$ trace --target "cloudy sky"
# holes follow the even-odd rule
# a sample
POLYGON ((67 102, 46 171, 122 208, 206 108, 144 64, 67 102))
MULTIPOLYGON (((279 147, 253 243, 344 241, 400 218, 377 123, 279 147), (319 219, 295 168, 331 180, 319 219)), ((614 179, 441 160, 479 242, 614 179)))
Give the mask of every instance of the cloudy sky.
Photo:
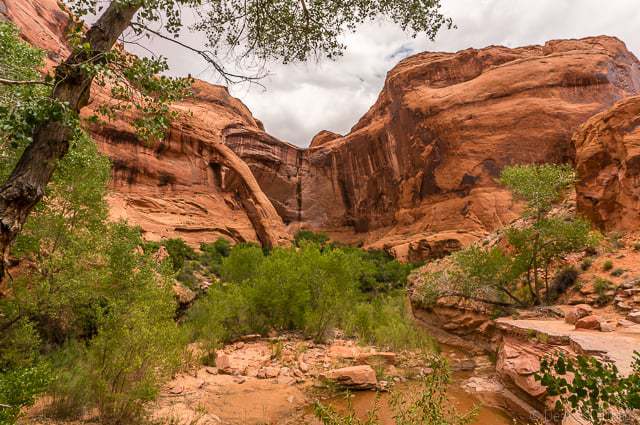
MULTIPOLYGON (((490 0, 441 0, 444 14, 453 18, 458 28, 441 32, 435 42, 430 42, 426 37, 413 39, 388 22, 377 22, 364 25, 355 33, 344 36, 348 48, 340 60, 289 65, 267 64, 270 75, 262 81, 264 87, 237 85, 230 88, 231 93, 249 106, 255 116, 263 121, 268 132, 275 136, 300 146, 307 146, 314 134, 324 129, 343 134, 347 132, 374 102, 383 85, 386 72, 405 56, 422 51, 455 51, 471 47, 479 48, 491 45, 517 46, 542 43, 553 38, 572 38, 605 34, 620 37, 636 55, 640 57, 640 0, 490 0)), ((157 41, 153 42, 153 50, 167 56, 173 75, 191 74, 195 77, 218 83, 218 77, 198 56, 157 41)), ((193 43, 200 40, 186 38, 193 43)))

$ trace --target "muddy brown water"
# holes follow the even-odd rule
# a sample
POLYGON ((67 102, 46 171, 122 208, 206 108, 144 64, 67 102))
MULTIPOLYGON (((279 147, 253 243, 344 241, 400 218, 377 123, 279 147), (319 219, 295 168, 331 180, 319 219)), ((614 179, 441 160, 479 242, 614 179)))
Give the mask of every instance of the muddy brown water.
MULTIPOLYGON (((460 372, 453 372, 452 381, 447 391, 448 401, 452 403, 457 412, 463 414, 477 407, 478 413, 471 425, 524 425, 521 421, 505 410, 487 405, 477 397, 464 390, 461 386, 462 382, 472 376, 476 376, 475 372, 460 372)), ((378 396, 373 391, 351 392, 350 402, 354 411, 360 419, 365 419, 370 411, 377 407, 377 416, 380 425, 395 425, 392 410, 389 403, 391 395, 387 393, 383 393, 378 396)), ((335 397, 324 402, 341 412, 347 412, 349 403, 344 395, 335 397)), ((453 347, 440 345, 441 354, 450 359, 458 359, 467 357, 462 351, 453 347)), ((396 385, 393 389, 402 393, 415 391, 420 387, 420 382, 410 382, 396 385)))
MULTIPOLYGON (((474 425, 517 425, 518 423, 506 412, 500 409, 487 406, 482 404, 477 398, 460 388, 455 378, 448 391, 448 399, 455 407, 458 412, 464 413, 478 406, 479 410, 477 415, 472 423, 474 425)), ((373 392, 359 392, 352 394, 351 403, 353 409, 360 418, 366 418, 368 413, 376 407, 376 394, 373 392)), ((383 393, 377 401, 377 416, 381 425, 396 425, 393 416, 393 412, 389 405, 390 393, 383 393)), ((327 403, 343 413, 347 410, 348 403, 345 396, 332 398, 327 403)), ((402 392, 414 391, 418 384, 405 384, 396 386, 394 390, 402 392)))

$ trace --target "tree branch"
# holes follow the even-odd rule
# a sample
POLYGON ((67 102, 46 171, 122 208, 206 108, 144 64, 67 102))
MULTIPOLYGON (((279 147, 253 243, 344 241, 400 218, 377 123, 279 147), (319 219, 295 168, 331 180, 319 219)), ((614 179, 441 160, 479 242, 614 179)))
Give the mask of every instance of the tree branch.
POLYGON ((0 84, 11 85, 42 85, 51 86, 52 84, 44 81, 42 80, 14 80, 2 78, 0 78, 0 84))
POLYGON ((213 66, 215 70, 219 73, 228 84, 233 84, 245 81, 256 82, 264 77, 264 75, 256 76, 254 77, 236 74, 226 71, 223 66, 218 63, 212 56, 211 52, 204 50, 199 50, 180 41, 167 36, 157 31, 151 29, 141 24, 133 22, 131 25, 134 29, 143 30, 161 38, 167 41, 169 41, 197 54, 203 58, 207 62, 213 66))

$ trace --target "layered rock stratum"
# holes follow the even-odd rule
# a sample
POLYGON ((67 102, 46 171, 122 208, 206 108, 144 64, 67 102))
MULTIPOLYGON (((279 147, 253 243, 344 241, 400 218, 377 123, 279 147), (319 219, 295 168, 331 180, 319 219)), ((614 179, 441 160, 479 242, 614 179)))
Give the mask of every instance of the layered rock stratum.
MULTIPOLYGON (((619 39, 603 36, 572 40, 554 40, 543 45, 514 48, 495 46, 449 53, 422 53, 406 58, 390 71, 377 101, 346 136, 323 130, 306 150, 274 138, 239 100, 232 97, 225 88, 196 81, 193 97, 173 106, 181 113, 166 139, 151 146, 138 141, 126 116, 91 131, 101 150, 111 157, 114 167, 110 199, 112 215, 140 225, 149 239, 179 236, 193 244, 222 236, 237 241, 259 241, 271 245, 285 244, 298 228, 327 231, 334 239, 388 250, 400 258, 417 261, 445 255, 515 220, 522 208, 495 180, 505 165, 538 162, 576 162, 581 180, 578 189, 579 209, 599 222, 625 227, 637 216, 634 149, 637 138, 632 97, 640 92, 640 63, 619 39), (592 128, 612 125, 611 141, 597 149, 592 128), (585 124, 572 141, 573 133, 593 115, 600 114, 601 124, 585 124), (619 126, 605 114, 621 116, 619 126), (604 192, 598 185, 609 176, 604 192), (626 210, 612 213, 621 204, 626 210)), ((50 66, 66 56, 63 38, 66 17, 53 0, 2 0, 3 14, 18 24, 25 39, 49 52, 50 66)), ((93 100, 109 101, 105 93, 95 89, 93 100)))

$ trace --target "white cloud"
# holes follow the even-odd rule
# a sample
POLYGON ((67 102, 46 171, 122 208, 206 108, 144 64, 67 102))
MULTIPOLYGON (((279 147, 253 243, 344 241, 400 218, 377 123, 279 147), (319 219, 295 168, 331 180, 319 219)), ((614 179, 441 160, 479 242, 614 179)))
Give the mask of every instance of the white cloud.
MULTIPOLYGON (((386 73, 403 57, 421 51, 455 51, 471 47, 480 48, 490 45, 504 45, 510 47, 543 43, 549 39, 574 38, 604 34, 616 36, 626 42, 628 47, 638 55, 640 51, 640 11, 637 0, 612 0, 604 3, 598 0, 442 0, 444 13, 453 18, 458 29, 441 32, 435 42, 420 38, 412 39, 391 23, 383 21, 362 25, 356 34, 347 34, 344 39, 348 47, 343 56, 334 62, 326 60, 315 63, 286 65, 268 64, 271 75, 261 81, 266 90, 256 86, 232 86, 231 92, 247 104, 257 118, 263 121, 268 132, 275 136, 301 146, 306 146, 317 132, 324 129, 345 134, 374 102, 383 85, 386 73)), ((191 75, 213 82, 218 82, 214 73, 209 70, 198 56, 155 40, 152 49, 168 57, 174 75, 191 75)), ((187 35, 187 40, 195 44, 202 43, 196 35, 187 35)))

